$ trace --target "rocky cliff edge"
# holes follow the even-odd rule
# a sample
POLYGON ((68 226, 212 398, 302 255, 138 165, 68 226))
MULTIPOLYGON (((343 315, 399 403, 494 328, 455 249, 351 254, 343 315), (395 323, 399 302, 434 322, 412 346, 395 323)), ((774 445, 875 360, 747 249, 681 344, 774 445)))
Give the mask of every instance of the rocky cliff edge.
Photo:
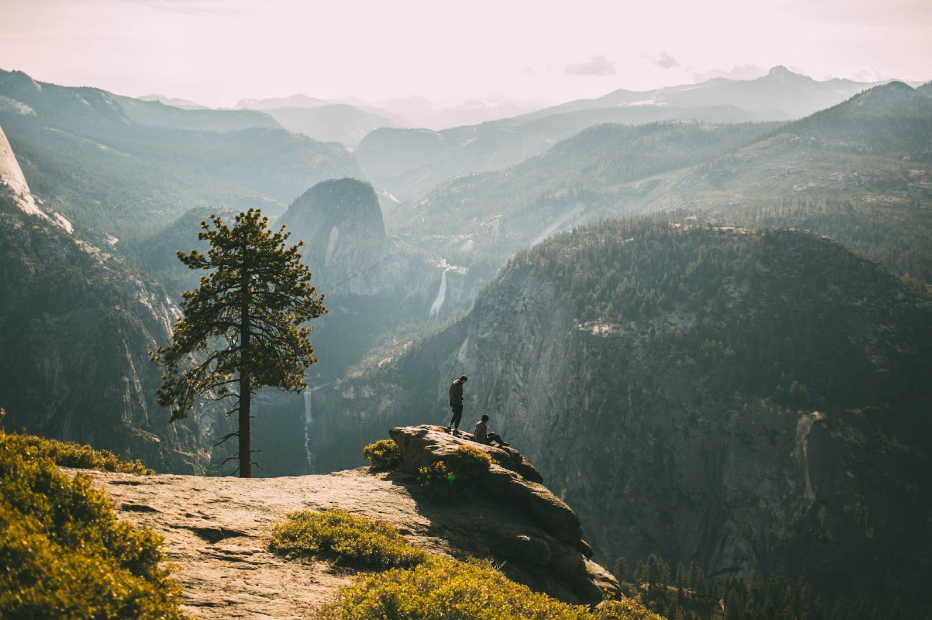
POLYGON ((106 492, 119 517, 150 528, 165 537, 164 549, 167 559, 178 567, 176 577, 184 589, 185 609, 197 618, 265 617, 276 618, 312 618, 354 575, 322 559, 294 561, 272 554, 268 549, 271 528, 294 510, 339 509, 394 525, 416 546, 429 552, 464 559, 471 557, 488 559, 508 577, 566 601, 593 603, 618 593, 618 584, 609 573, 586 557, 588 550, 579 537, 581 528, 574 512, 539 483, 540 475, 516 450, 494 448, 469 441, 466 435, 453 437, 427 426, 392 429, 391 434, 401 446, 405 461, 397 471, 377 472, 364 468, 320 476, 244 479, 170 475, 139 476, 100 472, 85 472, 106 492), (422 465, 448 458, 464 443, 481 449, 496 461, 477 485, 449 503, 433 501, 412 472, 422 465))

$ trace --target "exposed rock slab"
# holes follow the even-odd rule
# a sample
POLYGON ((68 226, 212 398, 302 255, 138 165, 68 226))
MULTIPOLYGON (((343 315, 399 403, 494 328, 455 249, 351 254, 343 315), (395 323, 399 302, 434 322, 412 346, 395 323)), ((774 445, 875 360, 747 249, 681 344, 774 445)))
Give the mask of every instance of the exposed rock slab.
POLYGON ((477 493, 466 501, 439 504, 430 501, 411 475, 400 472, 373 474, 362 468, 323 476, 248 479, 166 475, 143 476, 87 471, 96 485, 106 491, 118 517, 152 529, 165 537, 164 550, 168 560, 179 567, 175 576, 184 588, 184 609, 197 618, 314 618, 335 595, 337 587, 349 584, 353 574, 324 560, 302 561, 287 560, 267 551, 272 528, 294 510, 339 509, 395 525, 414 545, 429 552, 464 559, 469 557, 490 558, 510 578, 570 602, 598 602, 604 592, 617 592, 617 585, 607 572, 587 560, 569 544, 559 541, 537 525, 525 512, 477 493))

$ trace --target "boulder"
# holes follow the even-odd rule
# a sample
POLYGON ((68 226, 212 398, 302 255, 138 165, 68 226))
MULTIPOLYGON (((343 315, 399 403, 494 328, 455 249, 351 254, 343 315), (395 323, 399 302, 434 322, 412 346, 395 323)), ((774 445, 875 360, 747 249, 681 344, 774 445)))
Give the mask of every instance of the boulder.
POLYGON ((581 538, 582 526, 575 512, 544 485, 540 473, 517 449, 510 447, 500 448, 474 442, 471 434, 463 433, 453 436, 440 427, 423 425, 391 428, 389 434, 399 447, 403 460, 399 469, 412 473, 441 460, 454 470, 461 455, 456 452, 462 446, 470 446, 489 455, 493 461, 487 470, 473 479, 475 490, 497 503, 504 504, 516 510, 520 519, 535 526, 519 527, 498 525, 497 531, 489 533, 495 540, 492 552, 508 563, 511 577, 532 587, 552 593, 561 592, 560 598, 567 601, 595 604, 607 597, 616 597, 620 590, 619 584, 609 572, 588 559, 593 555, 593 549, 581 538))

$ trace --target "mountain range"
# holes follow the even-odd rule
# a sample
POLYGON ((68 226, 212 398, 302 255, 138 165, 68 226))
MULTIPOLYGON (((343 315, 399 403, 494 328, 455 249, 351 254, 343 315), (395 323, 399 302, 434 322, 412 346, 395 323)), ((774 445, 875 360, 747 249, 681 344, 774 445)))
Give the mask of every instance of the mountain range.
POLYGON ((454 377, 467 373, 466 425, 487 411, 493 427, 537 464, 557 495, 581 515, 600 563, 627 557, 630 567, 656 553, 671 564, 695 560, 712 579, 770 573, 805 579, 827 601, 867 593, 887 607, 922 608, 930 572, 929 376, 932 366, 932 105, 929 86, 816 82, 778 67, 757 81, 719 80, 646 94, 622 92, 484 124, 440 130, 377 126, 352 149, 291 132, 281 115, 299 109, 298 121, 337 107, 356 120, 334 128, 345 133, 366 119, 344 105, 292 98, 263 110, 200 110, 39 82, 20 72, 0 72, 0 77, 0 252, 0 401, 12 426, 127 453, 165 472, 222 473, 224 421, 207 407, 187 421, 171 425, 153 397, 160 378, 146 351, 167 341, 180 294, 198 282, 173 256, 197 246, 198 222, 258 205, 297 242, 331 313, 314 323, 315 357, 307 392, 297 395, 262 390, 255 399, 255 442, 266 475, 299 475, 360 466, 360 448, 393 426, 448 423, 447 388, 454 377))

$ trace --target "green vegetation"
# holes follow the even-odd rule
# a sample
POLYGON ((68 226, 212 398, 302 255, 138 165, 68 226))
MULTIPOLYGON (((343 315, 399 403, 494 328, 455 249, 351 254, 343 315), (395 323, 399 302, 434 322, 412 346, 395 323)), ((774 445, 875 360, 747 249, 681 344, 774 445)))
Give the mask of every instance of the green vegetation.
POLYGON ((370 463, 372 468, 376 470, 386 470, 395 469, 402 461, 402 456, 399 448, 395 441, 391 439, 383 439, 364 447, 363 454, 364 458, 370 463))
POLYGON ((927 328, 929 296, 920 290, 908 288, 878 265, 839 249, 833 242, 805 233, 781 230, 746 230, 714 227, 679 217, 660 216, 635 220, 601 222, 565 233, 516 256, 509 269, 536 268, 548 276, 580 322, 616 325, 617 337, 637 338, 654 351, 686 356, 687 366, 722 393, 738 392, 766 397, 795 408, 864 406, 881 403, 911 404, 919 395, 911 388, 928 375, 932 336, 927 328), (866 303, 858 312, 876 318, 879 325, 888 311, 896 313, 905 333, 875 337, 864 332, 851 308, 866 303), (876 359, 883 359, 890 373, 874 373, 876 359), (871 301, 859 300, 863 290, 872 290, 871 301))
POLYGON ((427 559, 427 554, 415 548, 394 528, 384 523, 352 515, 342 510, 328 510, 320 513, 304 510, 289 514, 287 521, 274 527, 270 548, 277 553, 290 556, 303 556, 323 554, 351 566, 370 569, 405 568, 418 565, 427 559))
POLYGON ((220 443, 233 436, 239 439, 239 476, 251 478, 252 457, 250 423, 251 397, 260 387, 273 386, 285 391, 298 391, 307 388, 305 368, 316 362, 309 337, 313 328, 302 324, 327 312, 322 303, 323 298, 310 283, 312 273, 301 261, 300 244, 286 248, 287 233, 282 229, 275 234, 267 228, 268 219, 255 208, 246 212, 237 214, 233 228, 227 227, 219 216, 212 216, 213 228, 205 221, 197 239, 211 243, 207 256, 193 249, 189 254, 179 251, 178 258, 191 269, 209 270, 198 290, 184 293, 182 304, 184 318, 175 323, 171 344, 151 353, 151 359, 165 368, 162 387, 158 391, 158 404, 172 407, 171 421, 187 417, 197 398, 236 398, 236 406, 227 413, 238 412, 239 422, 238 430, 227 435, 220 443), (192 353, 201 357, 191 366, 192 353), (231 391, 233 383, 238 385, 238 391, 231 391))
POLYGON ((12 433, 4 436, 5 443, 15 452, 21 454, 30 454, 37 458, 49 458, 57 465, 64 467, 146 475, 154 474, 153 470, 146 467, 138 460, 127 460, 107 450, 97 450, 87 445, 12 433))
POLYGON ((170 570, 162 566, 161 538, 152 532, 116 520, 103 493, 92 488, 90 480, 80 475, 70 478, 60 473, 52 459, 42 453, 42 448, 0 431, 0 567, 0 617, 31 619, 87 619, 110 618, 168 619, 185 617, 179 609, 181 588, 169 578, 170 570))
POLYGON ((413 547, 393 526, 336 510, 317 513, 302 511, 291 514, 288 521, 274 528, 271 546, 274 552, 298 557, 321 553, 347 565, 374 571, 339 591, 337 600, 324 614, 330 620, 433 620, 439 618, 455 618, 459 620, 545 620, 664 620, 633 601, 610 602, 599 611, 591 612, 585 607, 565 604, 509 580, 486 562, 471 560, 465 562, 430 555, 413 547))
POLYGON ((419 473, 417 479, 419 484, 428 491, 429 495, 436 500, 445 501, 453 499, 460 488, 456 483, 457 477, 456 473, 452 469, 448 467, 445 461, 437 461, 431 465, 419 468, 419 473))
POLYGON ((427 466, 419 468, 418 482, 428 493, 431 498, 441 501, 448 501, 454 499, 462 492, 466 491, 475 481, 488 471, 493 461, 489 455, 480 449, 470 445, 461 445, 445 460, 435 462, 427 466))
POLYGON ((369 576, 340 591, 338 602, 324 615, 331 620, 434 620, 438 618, 453 618, 460 620, 664 620, 659 616, 634 601, 610 601, 594 612, 583 606, 566 604, 511 581, 487 563, 478 560, 458 561, 440 557, 433 557, 411 570, 393 570, 369 576))
POLYGON ((454 452, 454 468, 463 476, 469 478, 477 478, 489 470, 489 468, 493 461, 490 455, 475 446, 467 445, 459 445, 454 452))

